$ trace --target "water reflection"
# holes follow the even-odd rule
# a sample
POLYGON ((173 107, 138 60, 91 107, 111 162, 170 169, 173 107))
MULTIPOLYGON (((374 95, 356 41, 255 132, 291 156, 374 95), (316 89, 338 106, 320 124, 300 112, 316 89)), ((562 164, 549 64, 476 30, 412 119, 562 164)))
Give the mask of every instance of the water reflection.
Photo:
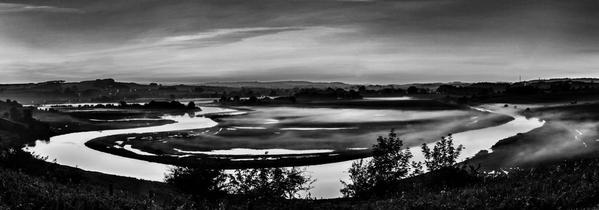
MULTIPOLYGON (((467 158, 472 157, 481 150, 490 150, 491 146, 495 144, 499 140, 510 137, 519 133, 525 133, 531 130, 542 126, 545 122, 537 118, 532 118, 528 119, 523 116, 517 114, 517 109, 511 108, 502 108, 501 105, 488 105, 484 107, 485 111, 490 111, 510 115, 515 119, 503 125, 453 134, 454 144, 457 145, 461 144, 465 146, 461 156, 458 159, 460 162, 467 158)), ((306 169, 313 177, 318 179, 310 194, 317 198, 336 198, 342 196, 339 191, 342 187, 340 180, 349 181, 349 175, 347 171, 351 166, 354 161, 345 161, 343 162, 309 166, 306 169)), ((417 161, 423 161, 424 158, 419 147, 412 147, 410 150, 414 156, 412 160, 417 161)), ((430 147, 434 146, 434 142, 427 145, 430 147)))
MULTIPOLYGON (((171 166, 157 163, 123 157, 106 153, 91 149, 84 145, 89 140, 105 136, 132 133, 142 133, 197 129, 215 126, 217 123, 208 118, 200 117, 191 117, 187 114, 180 116, 164 115, 163 119, 176 121, 177 123, 155 126, 138 128, 83 132, 73 133, 51 137, 49 141, 36 141, 35 146, 23 149, 46 158, 50 161, 65 165, 76 167, 86 170, 137 178, 156 181, 162 181, 165 174, 171 166)), ((229 112, 235 110, 212 107, 202 107, 202 111, 194 114, 198 115, 222 112, 229 112)))
MULTIPOLYGON (((95 138, 112 135, 134 133, 142 133, 197 129, 211 127, 218 125, 212 119, 201 117, 193 117, 212 113, 235 112, 236 110, 213 107, 202 107, 202 111, 191 115, 177 116, 164 115, 161 119, 173 120, 177 123, 158 126, 139 128, 73 133, 52 137, 49 142, 39 141, 32 147, 26 147, 25 150, 48 158, 49 161, 54 161, 60 164, 77 167, 85 170, 158 181, 162 181, 165 174, 171 166, 118 156, 94 150, 87 147, 83 143, 95 138)), ((544 122, 534 118, 530 119, 517 115, 514 110, 502 108, 498 105, 483 107, 492 110, 514 116, 515 120, 499 126, 453 134, 455 144, 462 144, 466 147, 460 159, 472 156, 482 149, 488 149, 499 140, 540 127, 544 122)), ((305 167, 311 176, 317 180, 309 194, 317 198, 333 198, 341 196, 339 190, 342 186, 340 181, 349 179, 347 172, 353 161, 345 161, 336 163, 317 165, 305 167)), ((296 109, 292 115, 309 114, 308 119, 323 119, 331 121, 341 120, 332 117, 342 115, 343 120, 380 120, 385 121, 394 118, 415 117, 414 113, 403 111, 385 112, 383 116, 373 119, 367 115, 373 115, 375 110, 367 110, 366 115, 361 112, 356 114, 354 110, 339 111, 334 109, 318 110, 316 114, 308 110, 296 109), (327 111, 332 111, 334 114, 323 115, 327 111), (342 113, 350 111, 354 113, 342 113)), ((463 114, 464 111, 436 111, 424 115, 427 117, 463 114)), ((423 160, 419 148, 412 148, 416 160, 423 160)), ((288 112, 289 108, 272 108, 276 112, 288 112)), ((278 118, 277 122, 297 119, 278 118)), ((272 119, 270 115, 277 115, 271 113, 263 116, 267 119, 272 119)))

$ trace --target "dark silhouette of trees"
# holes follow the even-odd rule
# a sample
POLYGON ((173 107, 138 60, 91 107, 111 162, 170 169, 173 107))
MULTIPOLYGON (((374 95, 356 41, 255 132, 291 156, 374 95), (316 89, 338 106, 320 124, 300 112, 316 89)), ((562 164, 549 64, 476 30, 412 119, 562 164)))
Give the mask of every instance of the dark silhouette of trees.
POLYGON ((534 86, 526 85, 522 86, 513 86, 506 89, 505 93, 509 95, 530 95, 539 93, 543 92, 540 89, 534 86))
POLYGON ((324 89, 312 88, 304 88, 296 91, 297 92, 293 95, 297 98, 308 99, 360 99, 363 97, 357 91, 353 90, 346 91, 346 90, 339 88, 335 89, 331 88, 324 89))
POLYGON ((412 154, 408 149, 403 148, 403 142, 398 136, 393 130, 385 137, 379 136, 377 140, 377 144, 373 146, 373 155, 372 160, 368 161, 361 160, 353 163, 349 170, 351 183, 343 182, 344 187, 341 191, 345 197, 369 197, 378 194, 383 194, 388 191, 388 187, 398 182, 399 180, 408 176, 410 171, 412 154))
POLYGON ((366 92, 366 90, 367 90, 365 86, 363 86, 363 85, 359 87, 358 90, 358 91, 362 93, 362 92, 366 92))
POLYGON ((432 149, 425 144, 422 145, 422 151, 424 155, 425 159, 425 165, 429 171, 433 171, 448 167, 453 167, 456 163, 457 158, 460 154, 464 147, 465 146, 459 145, 456 148, 453 144, 453 138, 450 134, 446 137, 443 137, 440 141, 436 142, 432 149))
POLYGON ((238 169, 232 174, 227 174, 221 169, 212 169, 201 166, 195 166, 193 167, 179 167, 172 169, 165 179, 167 183, 172 185, 183 192, 194 196, 196 201, 203 202, 210 200, 220 199, 228 195, 234 195, 240 198, 251 200, 272 200, 298 198, 300 197, 299 192, 311 189, 311 185, 314 181, 309 176, 305 175, 305 171, 297 168, 267 168, 245 169, 238 169))
POLYGON ((192 90, 195 92, 199 92, 198 93, 204 92, 204 88, 200 87, 196 87, 192 90))
POLYGON ((165 181, 183 192, 197 197, 197 199, 215 199, 220 198, 227 194, 227 183, 226 185, 227 176, 222 169, 209 169, 199 166, 197 167, 176 167, 171 169, 170 173, 166 175, 165 181))
POLYGON ((23 116, 21 112, 18 108, 14 107, 11 107, 9 111, 10 119, 14 121, 21 121, 23 120, 23 116))
POLYGON ((187 105, 187 109, 196 109, 197 108, 195 103, 192 101, 190 101, 187 105))
POLYGON ((282 168, 262 168, 237 170, 230 177, 230 193, 233 194, 242 196, 249 199, 256 200, 291 199, 300 197, 299 192, 311 189, 311 185, 314 181, 308 176, 304 175, 304 171, 294 167, 290 169, 282 168))
POLYGON ((407 93, 410 94, 417 94, 418 92, 418 88, 414 86, 410 86, 409 88, 408 86, 407 93))
POLYGON ((423 145, 423 151, 425 158, 425 162, 411 162, 412 154, 407 148, 403 148, 403 142, 393 130, 386 137, 378 136, 377 143, 373 147, 373 155, 372 160, 368 161, 362 160, 354 162, 349 170, 350 178, 350 182, 341 181, 344 187, 341 191, 345 197, 364 198, 387 196, 401 191, 402 187, 409 186, 413 184, 406 184, 405 178, 419 176, 428 176, 424 185, 429 186, 427 183, 447 183, 447 177, 459 179, 461 183, 470 179, 471 177, 466 171, 455 167, 457 158, 464 147, 460 145, 454 148, 451 136, 445 137, 435 144, 434 148, 430 149, 425 145, 423 145), (425 164, 431 174, 424 174, 424 166, 425 164))
POLYGON ((248 100, 249 103, 256 103, 258 100, 259 99, 255 96, 250 96, 248 100))

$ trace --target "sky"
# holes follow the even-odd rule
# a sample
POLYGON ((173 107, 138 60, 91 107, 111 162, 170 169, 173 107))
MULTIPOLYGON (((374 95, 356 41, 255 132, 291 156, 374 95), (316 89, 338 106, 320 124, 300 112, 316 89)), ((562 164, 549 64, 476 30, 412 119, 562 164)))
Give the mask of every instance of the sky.
POLYGON ((50 80, 80 81, 101 78, 112 78, 122 81, 178 83, 196 83, 216 81, 264 81, 297 80, 381 84, 421 82, 476 81, 517 81, 520 76, 524 79, 563 77, 599 77, 599 1, 592 0, 297 0, 34 0, 0 0, 0 83, 38 82, 50 80))

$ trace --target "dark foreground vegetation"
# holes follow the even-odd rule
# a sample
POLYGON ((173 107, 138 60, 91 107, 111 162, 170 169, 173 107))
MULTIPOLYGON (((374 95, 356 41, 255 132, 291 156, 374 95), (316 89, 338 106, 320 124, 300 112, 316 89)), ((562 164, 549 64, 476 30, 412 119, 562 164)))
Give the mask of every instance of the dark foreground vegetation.
POLYGON ((329 200, 301 201, 297 200, 275 203, 266 203, 260 206, 269 209, 285 208, 290 209, 563 209, 596 208, 598 203, 599 171, 599 159, 578 159, 529 168, 513 169, 494 173, 478 171, 467 168, 446 169, 430 173, 417 177, 405 179, 392 187, 396 188, 395 192, 385 196, 367 199, 358 199, 350 198, 329 200))
MULTIPOLYGON (((411 155, 408 150, 401 150, 401 142, 392 132, 387 139, 379 137, 379 143, 373 148, 377 152, 371 161, 365 164, 354 164, 350 170, 352 182, 343 189, 344 195, 356 198, 339 203, 333 206, 348 208, 366 208, 387 209, 391 208, 412 209, 527 209, 557 209, 591 207, 597 205, 599 180, 599 171, 596 167, 599 163, 599 159, 593 158, 586 158, 556 162, 551 164, 530 167, 490 170, 480 170, 480 166, 458 164, 454 161, 459 156, 462 146, 454 146, 451 137, 445 138, 435 144, 434 148, 429 148, 424 145, 422 149, 425 159, 424 163, 416 162, 409 163, 411 155), (423 164, 429 172, 423 174, 423 164)), ((332 204, 325 202, 315 205, 321 207, 332 204)))
POLYGON ((295 179, 291 179, 292 171, 275 172, 281 169, 256 169, 234 175, 235 182, 227 182, 227 177, 213 170, 187 169, 179 169, 171 177, 169 182, 200 198, 205 206, 215 202, 229 209, 244 209, 248 208, 263 209, 563 209, 596 207, 599 197, 599 158, 585 158, 556 162, 551 164, 528 167, 493 170, 480 170, 480 166, 465 165, 454 162, 461 152, 461 146, 454 146, 451 137, 444 138, 432 148, 424 146, 425 162, 411 162, 412 153, 402 148, 402 141, 392 132, 388 137, 379 137, 378 144, 374 146, 375 155, 371 161, 357 161, 349 171, 351 180, 342 191, 347 198, 324 200, 298 199, 281 199, 293 198, 279 186, 297 186, 288 189, 297 190, 301 188, 297 183, 307 183, 298 173, 295 179), (249 186, 235 189, 252 189, 254 190, 230 191, 235 193, 237 199, 246 200, 243 204, 231 202, 226 196, 227 184, 240 184, 239 180, 249 186), (236 176, 254 178, 246 179, 235 179, 236 176), (279 179, 275 179, 277 172, 281 174, 279 179), (283 183, 296 183, 288 185, 283 183))

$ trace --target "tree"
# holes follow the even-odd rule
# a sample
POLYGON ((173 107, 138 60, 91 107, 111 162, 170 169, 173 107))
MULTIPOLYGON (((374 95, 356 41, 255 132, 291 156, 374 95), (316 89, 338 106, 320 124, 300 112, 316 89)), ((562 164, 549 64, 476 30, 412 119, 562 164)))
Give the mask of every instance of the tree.
POLYGON ((230 194, 240 196, 238 197, 253 200, 265 200, 288 199, 296 198, 300 197, 299 192, 311 189, 311 185, 314 181, 308 176, 304 175, 305 171, 295 168, 268 168, 246 169, 239 169, 231 174, 227 174, 221 169, 210 169, 200 165, 193 167, 178 167, 171 169, 170 173, 166 175, 165 181, 183 192, 194 196, 196 201, 202 203, 216 200, 230 194))
POLYGON ((259 99, 255 96, 250 96, 248 100, 248 102, 252 103, 256 103, 258 100, 259 99))
POLYGON ((461 145, 454 147, 453 138, 450 133, 447 137, 443 137, 440 141, 436 142, 432 150, 425 144, 422 145, 422 151, 424 155, 425 159, 425 165, 429 171, 433 171, 438 170, 443 168, 452 167, 457 163, 457 158, 465 147, 461 145))
POLYGON ((361 160, 358 162, 354 162, 349 170, 351 183, 341 182, 345 187, 340 191, 347 197, 367 197, 379 194, 384 194, 389 190, 389 186, 392 186, 403 178, 408 177, 411 165, 410 160, 412 156, 411 152, 407 149, 402 148, 403 142, 392 129, 387 137, 379 136, 377 140, 377 144, 373 146, 373 155, 372 160, 368 161, 361 160))
POLYGON ((187 105, 187 109, 196 109, 196 104, 192 101, 190 101, 187 105))
POLYGON ((358 91, 362 93, 362 92, 366 92, 366 87, 364 86, 360 86, 358 89, 358 91))
POLYGON ((417 94, 419 90, 418 89, 418 88, 414 86, 410 86, 407 90, 408 94, 417 94))
POLYGON ((400 179, 408 175, 410 162, 412 155, 408 149, 402 149, 403 145, 403 141, 398 137, 396 133, 392 130, 386 138, 381 136, 378 137, 377 144, 373 146, 373 163, 374 170, 373 170, 376 180, 383 182, 400 179))
POLYGON ((11 107, 9 110, 10 119, 14 121, 21 121, 23 118, 22 112, 17 108, 15 107, 11 107))
POLYGON ((178 189, 186 193, 196 196, 197 199, 212 199, 219 198, 227 194, 227 176, 222 169, 209 169, 199 166, 195 167, 178 167, 172 168, 169 174, 167 174, 165 179, 166 183, 173 185, 178 189))
POLYGON ((223 95, 222 97, 221 95, 219 102, 221 103, 225 103, 230 101, 230 97, 229 97, 225 95, 223 95))
POLYGON ((340 191, 346 197, 367 197, 373 191, 374 187, 374 180, 369 172, 369 168, 370 162, 362 159, 358 161, 353 161, 352 165, 348 171, 351 182, 341 181, 344 186, 340 191))
POLYGON ((311 185, 314 181, 308 176, 304 175, 305 171, 294 167, 292 168, 264 168, 236 170, 234 174, 230 175, 229 193, 242 196, 243 197, 256 200, 291 199, 300 197, 299 192, 311 189, 311 185))

